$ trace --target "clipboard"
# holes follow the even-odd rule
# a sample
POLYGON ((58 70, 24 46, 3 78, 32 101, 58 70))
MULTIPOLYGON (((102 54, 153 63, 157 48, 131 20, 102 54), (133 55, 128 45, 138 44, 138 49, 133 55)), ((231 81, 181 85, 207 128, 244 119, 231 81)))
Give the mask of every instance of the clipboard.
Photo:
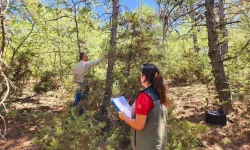
POLYGON ((132 118, 131 111, 132 108, 131 107, 128 103, 124 96, 119 96, 121 97, 111 98, 110 99, 111 101, 115 106, 118 111, 121 112, 123 111, 126 115, 127 116, 130 118, 132 118))

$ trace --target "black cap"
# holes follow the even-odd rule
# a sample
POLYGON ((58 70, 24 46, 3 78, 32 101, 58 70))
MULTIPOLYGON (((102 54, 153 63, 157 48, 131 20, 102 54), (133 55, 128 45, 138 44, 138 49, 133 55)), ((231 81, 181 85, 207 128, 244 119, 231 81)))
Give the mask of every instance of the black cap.
POLYGON ((140 69, 143 75, 145 75, 148 81, 152 83, 155 78, 156 71, 158 74, 160 73, 158 68, 153 64, 143 64, 141 69, 140 69))

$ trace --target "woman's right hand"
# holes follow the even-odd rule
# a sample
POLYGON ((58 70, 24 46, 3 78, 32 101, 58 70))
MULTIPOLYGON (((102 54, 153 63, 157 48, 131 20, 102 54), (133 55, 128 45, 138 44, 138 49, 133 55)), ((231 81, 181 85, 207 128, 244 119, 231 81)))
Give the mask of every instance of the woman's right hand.
POLYGON ((118 115, 121 120, 125 120, 126 116, 127 115, 123 112, 119 112, 119 115, 118 115))

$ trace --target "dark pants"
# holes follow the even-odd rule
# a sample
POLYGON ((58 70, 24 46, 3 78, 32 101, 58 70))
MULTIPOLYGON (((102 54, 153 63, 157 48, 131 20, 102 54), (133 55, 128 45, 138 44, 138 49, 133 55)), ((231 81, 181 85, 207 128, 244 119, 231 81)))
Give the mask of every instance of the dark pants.
POLYGON ((79 102, 87 97, 89 92, 88 83, 86 82, 82 83, 77 83, 77 88, 75 94, 75 99, 73 103, 73 106, 76 106, 79 102))

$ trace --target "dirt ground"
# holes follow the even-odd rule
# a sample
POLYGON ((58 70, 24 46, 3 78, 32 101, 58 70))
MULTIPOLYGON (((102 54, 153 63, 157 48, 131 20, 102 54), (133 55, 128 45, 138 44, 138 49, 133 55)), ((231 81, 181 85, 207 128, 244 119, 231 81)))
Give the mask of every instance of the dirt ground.
MULTIPOLYGON (((15 105, 19 109, 15 111, 9 111, 11 112, 6 119, 8 129, 7 130, 6 141, 2 137, 0 140, 0 149, 9 150, 32 149, 37 149, 32 143, 32 139, 37 132, 38 128, 43 122, 45 117, 49 117, 51 113, 55 115, 63 111, 64 107, 63 104, 67 101, 73 101, 72 97, 72 93, 70 93, 66 90, 60 90, 56 92, 49 92, 43 95, 28 98, 26 97, 23 102, 15 105), (36 101, 36 105, 31 105, 34 101, 36 101)), ((229 120, 225 127, 209 125, 209 132, 199 136, 199 145, 201 150, 250 150, 250 112, 247 111, 245 103, 234 100, 234 106, 236 111, 227 116, 229 120)), ((194 85, 190 86, 184 86, 180 87, 174 86, 169 88, 169 95, 175 106, 174 115, 179 119, 185 119, 197 124, 201 123, 205 125, 204 118, 204 114, 205 110, 212 110, 217 108, 215 92, 213 88, 208 89, 205 85, 194 85), (209 105, 207 107, 207 100, 209 105)), ((0 124, 2 130, 3 124, 0 124)))
MULTIPOLYGON (((8 110, 9 112, 5 120, 7 124, 7 133, 4 139, 0 137, 0 149, 7 150, 34 150, 38 149, 32 144, 32 140, 37 132, 39 127, 44 123, 45 118, 47 119, 52 116, 56 115, 63 111, 66 102, 72 99, 72 95, 66 89, 61 89, 55 92, 50 91, 45 94, 42 94, 38 96, 34 96, 34 93, 27 92, 23 93, 23 96, 19 98, 18 103, 13 103, 13 106, 8 110)), ((0 129, 4 130, 2 122, 0 124, 0 129)), ((29 89, 24 90, 29 92, 29 89)))
MULTIPOLYGON (((226 126, 218 126, 206 124, 209 126, 209 130, 207 134, 202 135, 199 137, 200 141, 199 140, 200 148, 198 149, 205 150, 250 150, 250 112, 247 111, 245 103, 234 100, 233 103, 235 111, 227 116, 228 120, 226 126)), ((206 110, 215 110, 220 107, 216 104, 218 104, 218 100, 216 97, 215 90, 210 87, 209 89, 204 85, 192 85, 194 86, 176 87, 171 87, 169 90, 170 97, 173 99, 175 107, 174 114, 176 118, 188 120, 191 122, 198 124, 200 123, 205 124, 204 119, 206 110)))

